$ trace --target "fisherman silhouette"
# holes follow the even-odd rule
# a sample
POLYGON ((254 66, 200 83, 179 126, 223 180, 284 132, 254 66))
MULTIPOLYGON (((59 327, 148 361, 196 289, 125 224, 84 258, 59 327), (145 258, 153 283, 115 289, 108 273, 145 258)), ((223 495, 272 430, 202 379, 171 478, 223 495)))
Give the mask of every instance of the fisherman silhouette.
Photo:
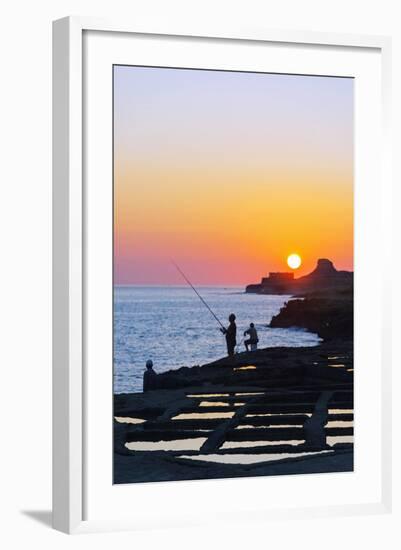
POLYGON ((227 348, 228 356, 234 356, 234 352, 236 345, 236 326, 235 322, 236 316, 232 313, 228 316, 229 324, 228 328, 221 328, 220 330, 224 335, 225 333, 227 348))
POLYGON ((144 372, 143 379, 143 392, 145 392, 155 388, 156 386, 156 382, 157 374, 153 369, 153 362, 150 358, 146 362, 146 369, 148 369, 144 372))
POLYGON ((247 353, 249 350, 249 345, 251 350, 252 351, 256 351, 258 342, 259 341, 258 336, 254 323, 250 323, 249 329, 247 329, 244 333, 244 338, 247 334, 249 337, 248 339, 244 341, 244 343, 247 353))

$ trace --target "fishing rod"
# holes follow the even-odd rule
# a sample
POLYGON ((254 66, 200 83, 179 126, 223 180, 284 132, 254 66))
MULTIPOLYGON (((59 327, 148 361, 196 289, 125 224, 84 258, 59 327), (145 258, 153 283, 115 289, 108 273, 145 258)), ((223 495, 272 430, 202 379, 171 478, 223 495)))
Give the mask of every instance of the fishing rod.
POLYGON ((244 342, 245 338, 243 337, 239 343, 237 343, 235 347, 237 355, 239 353, 239 349, 242 345, 244 342))
POLYGON ((180 268, 172 259, 173 264, 184 279, 190 286, 194 291, 199 298, 222 328, 225 332, 226 329, 219 319, 207 303, 199 293, 193 285, 180 268))

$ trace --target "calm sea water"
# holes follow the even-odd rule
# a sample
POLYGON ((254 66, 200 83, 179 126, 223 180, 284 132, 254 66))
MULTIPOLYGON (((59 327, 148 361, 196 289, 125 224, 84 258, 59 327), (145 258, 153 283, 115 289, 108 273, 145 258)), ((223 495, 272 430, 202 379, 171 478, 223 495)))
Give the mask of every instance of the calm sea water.
MULTIPOLYGON (((142 380, 146 359, 152 358, 156 372, 160 372, 185 366, 200 365, 217 359, 226 355, 225 339, 219 330, 217 323, 190 287, 162 287, 116 286, 114 290, 114 389, 115 393, 142 391, 142 380)), ((237 343, 241 343, 243 333, 249 326, 249 322, 254 322, 259 333, 259 347, 294 346, 313 346, 319 343, 318 337, 301 329, 271 329, 266 326, 289 298, 289 296, 267 296, 244 293, 243 288, 231 287, 201 287, 197 289, 226 326, 229 313, 234 312, 237 317, 237 343)), ((237 349, 245 351, 242 343, 237 349)))

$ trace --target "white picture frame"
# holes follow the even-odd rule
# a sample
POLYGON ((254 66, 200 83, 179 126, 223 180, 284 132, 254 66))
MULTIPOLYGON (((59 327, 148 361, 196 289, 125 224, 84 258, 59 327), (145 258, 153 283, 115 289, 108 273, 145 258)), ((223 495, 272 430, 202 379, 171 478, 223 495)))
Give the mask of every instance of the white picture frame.
MULTIPOLYGON (((379 123, 382 130, 380 138, 382 155, 380 159, 382 203, 380 213, 382 236, 390 231, 387 222, 390 207, 390 195, 391 177, 389 137, 390 115, 390 65, 391 43, 389 38, 384 37, 254 29, 207 29, 171 27, 146 28, 126 22, 77 17, 69 17, 54 22, 53 43, 53 314, 53 524, 56 529, 69 533, 105 530, 142 528, 146 522, 127 517, 99 517, 95 519, 86 517, 87 499, 86 490, 88 467, 85 457, 90 424, 87 420, 87 338, 85 299, 87 288, 85 269, 90 241, 86 239, 85 202, 92 197, 86 194, 84 183, 86 147, 84 137, 85 102, 83 61, 85 53, 84 33, 107 33, 111 41, 116 36, 146 36, 151 40, 161 36, 179 37, 183 40, 195 38, 213 44, 215 40, 232 42, 289 44, 305 48, 320 46, 341 48, 346 52, 360 49, 373 50, 380 56, 382 109, 379 123)), ((339 515, 389 512, 391 508, 391 446, 390 442, 391 410, 391 362, 388 330, 382 330, 379 345, 381 351, 380 362, 382 443, 380 451, 381 486, 379 499, 357 504, 347 502, 315 507, 298 505, 290 509, 283 507, 271 511, 271 517, 312 517, 317 514, 339 515)), ((194 518, 184 517, 173 522, 167 517, 164 525, 190 525, 194 518)), ((145 498, 145 492, 163 490, 152 487, 141 486, 141 498, 145 498)), ((385 247, 382 255, 384 266, 388 265, 388 251, 385 247)), ((386 286, 385 268, 380 275, 380 284, 386 286)), ((208 489, 218 481, 208 481, 208 489)), ((261 512, 257 520, 262 521, 265 517, 261 512)), ((249 490, 256 486, 249 481, 249 490)), ((381 313, 385 302, 380 301, 381 313)))

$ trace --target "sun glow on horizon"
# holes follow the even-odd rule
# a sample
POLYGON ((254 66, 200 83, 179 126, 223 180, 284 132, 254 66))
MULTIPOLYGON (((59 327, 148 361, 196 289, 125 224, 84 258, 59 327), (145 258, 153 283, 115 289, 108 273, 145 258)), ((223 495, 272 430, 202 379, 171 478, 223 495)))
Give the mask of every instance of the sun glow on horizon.
POLYGON ((195 285, 245 285, 259 281, 270 272, 292 271, 297 278, 310 273, 316 266, 317 258, 329 258, 339 270, 353 270, 353 79, 329 77, 124 66, 115 65, 113 72, 114 154, 114 280, 116 284, 181 285, 182 278, 169 260, 174 256, 195 285), (287 259, 295 254, 300 259, 291 265, 287 259))
POLYGON ((297 269, 301 266, 302 262, 302 261, 301 257, 297 254, 293 253, 288 256, 287 261, 288 266, 292 269, 297 269))

